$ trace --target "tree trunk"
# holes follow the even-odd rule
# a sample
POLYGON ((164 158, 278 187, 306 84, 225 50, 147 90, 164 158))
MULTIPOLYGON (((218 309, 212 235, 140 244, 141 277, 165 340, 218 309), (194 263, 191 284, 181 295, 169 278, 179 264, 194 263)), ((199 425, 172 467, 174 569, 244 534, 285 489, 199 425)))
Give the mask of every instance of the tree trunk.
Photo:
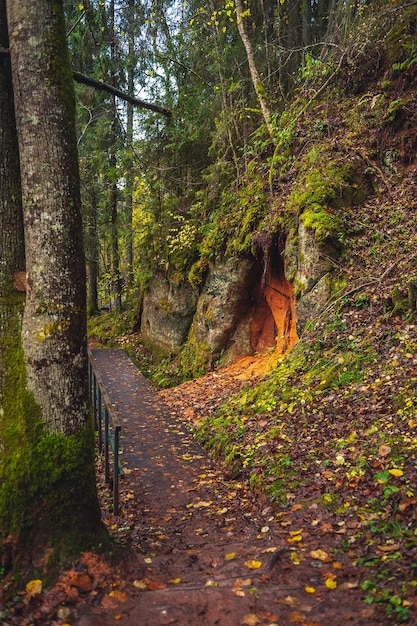
POLYGON ((86 258, 87 280, 87 309, 89 316, 98 312, 98 285, 99 263, 99 247, 98 242, 97 219, 98 204, 97 202, 95 185, 93 184, 88 192, 87 212, 85 217, 86 223, 86 258))
MULTIPOLYGON (((116 173, 117 167, 117 112, 115 96, 111 96, 111 135, 110 158, 110 170, 111 174, 110 187, 110 227, 112 263, 112 305, 118 313, 122 309, 119 245, 118 237, 119 233, 118 204, 118 193, 116 173)), ((114 0, 111 0, 110 5, 111 39, 110 53, 111 61, 111 83, 114 88, 116 86, 115 71, 116 60, 115 55, 115 11, 114 0)))
POLYGON ((71 536, 73 544, 84 545, 101 526, 95 483, 93 431, 89 412, 87 368, 85 270, 82 240, 78 162, 76 149, 74 89, 66 42, 62 3, 58 0, 11 0, 6 2, 17 129, 20 156, 27 273, 27 292, 22 334, 27 368, 27 387, 37 409, 30 427, 25 473, 14 487, 22 493, 18 504, 16 493, 10 495, 9 525, 22 536, 27 535, 28 525, 48 542, 52 537, 61 544, 71 536))
POLYGON ((260 76, 256 66, 252 46, 249 38, 246 32, 242 15, 243 13, 242 4, 241 0, 235 0, 237 23, 239 34, 242 40, 246 53, 250 72, 252 81, 261 109, 264 120, 271 137, 273 137, 273 129, 271 121, 272 116, 266 99, 264 90, 260 76))
MULTIPOLYGON (((133 181, 134 177, 132 152, 133 148, 133 104, 127 103, 126 146, 128 156, 126 166, 125 212, 126 230, 126 244, 125 248, 126 264, 126 284, 127 292, 130 291, 133 285, 133 234, 132 230, 133 210, 133 181)), ((127 70, 128 82, 128 94, 134 97, 134 80, 135 60, 134 31, 135 19, 134 21, 135 0, 129 0, 128 27, 128 66, 127 70)))
MULTIPOLYGON (((25 420, 29 408, 25 404, 25 384, 24 379, 25 367, 21 343, 21 327, 23 311, 24 295, 16 290, 14 283, 23 291, 25 263, 24 252, 23 217, 21 199, 18 146, 15 123, 10 58, 3 54, 0 58, 0 259, 0 494, 4 493, 6 484, 10 484, 13 464, 20 458, 24 458, 26 425, 25 420)), ((8 41, 5 0, 0 0, 0 48, 8 48, 8 41)), ((4 512, 9 512, 9 497, 0 497, 0 519, 4 519, 4 512)), ((0 547, 0 551, 3 563, 7 567, 12 557, 0 547)), ((3 539, 0 521, 0 539, 3 539)))

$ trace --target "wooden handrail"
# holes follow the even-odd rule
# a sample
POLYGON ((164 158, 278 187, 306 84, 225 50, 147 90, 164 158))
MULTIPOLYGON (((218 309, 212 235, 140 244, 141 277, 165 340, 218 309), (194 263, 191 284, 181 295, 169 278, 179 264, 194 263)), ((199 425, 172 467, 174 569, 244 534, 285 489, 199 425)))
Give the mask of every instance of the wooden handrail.
POLYGON ((119 476, 123 477, 124 473, 119 460, 119 451, 121 424, 119 419, 114 410, 106 391, 101 377, 99 373, 95 371, 93 356, 91 351, 88 347, 89 381, 92 407, 94 415, 96 427, 98 432, 98 446, 100 454, 104 447, 105 470, 105 480, 112 485, 113 495, 113 511, 116 516, 119 511, 119 476), (113 450, 113 464, 112 481, 110 477, 110 470, 109 447, 113 450), (111 434, 111 426, 114 434, 111 434))

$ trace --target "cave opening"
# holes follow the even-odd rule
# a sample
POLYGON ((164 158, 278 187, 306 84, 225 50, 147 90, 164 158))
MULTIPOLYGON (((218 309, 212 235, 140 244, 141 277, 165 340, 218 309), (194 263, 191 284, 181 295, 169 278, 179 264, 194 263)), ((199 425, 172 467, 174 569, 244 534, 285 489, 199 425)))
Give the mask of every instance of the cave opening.
POLYGON ((296 314, 293 296, 293 289, 292 285, 285 276, 285 264, 283 256, 283 243, 279 237, 272 238, 264 233, 260 233, 256 242, 261 250, 263 271, 261 278, 255 287, 253 295, 254 302, 253 313, 250 325, 250 344, 253 351, 261 355, 271 351, 277 354, 284 354, 290 350, 298 340, 296 328, 296 314))

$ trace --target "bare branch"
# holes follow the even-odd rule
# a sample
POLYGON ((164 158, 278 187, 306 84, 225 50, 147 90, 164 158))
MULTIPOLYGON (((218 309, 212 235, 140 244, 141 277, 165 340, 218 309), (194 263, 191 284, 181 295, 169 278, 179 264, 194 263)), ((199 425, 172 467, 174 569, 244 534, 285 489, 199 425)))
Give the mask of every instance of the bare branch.
POLYGON ((129 95, 114 87, 106 83, 93 79, 73 70, 73 77, 76 82, 101 90, 124 100, 135 106, 153 111, 161 114, 168 118, 172 118, 172 112, 169 110, 157 105, 150 103, 144 101, 129 95))

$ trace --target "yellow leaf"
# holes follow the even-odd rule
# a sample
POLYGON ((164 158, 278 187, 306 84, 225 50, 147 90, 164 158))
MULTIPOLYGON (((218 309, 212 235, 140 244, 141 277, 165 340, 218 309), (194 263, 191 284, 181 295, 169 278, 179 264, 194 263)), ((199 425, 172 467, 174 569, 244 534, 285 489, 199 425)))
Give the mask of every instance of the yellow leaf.
POLYGON ((171 584, 179 584, 181 582, 181 578, 174 578, 176 579, 172 579, 168 581, 171 584))
POLYGON ((299 555, 294 551, 292 551, 290 555, 290 557, 294 564, 299 565, 301 562, 299 555))
POLYGON ((310 552, 311 558, 319 560, 325 562, 329 561, 330 559, 329 555, 324 551, 320 549, 316 549, 318 550, 313 550, 310 552))
POLYGON ((108 595, 115 598, 121 602, 124 602, 126 599, 126 593, 122 591, 118 590, 112 590, 108 595))
POLYGON ((327 578, 325 582, 325 586, 329 589, 336 589, 337 587, 337 581, 333 578, 329 578, 331 577, 327 578))
POLYGON ((246 567, 250 569, 258 569, 263 566, 261 561, 253 560, 252 560, 250 561, 245 562, 246 567))
POLYGON ((205 585, 207 587, 218 587, 218 582, 212 580, 208 580, 205 585))
POLYGON ((33 597, 42 593, 42 581, 38 579, 36 579, 29 581, 26 585, 26 599, 29 600, 33 597))
POLYGON ((306 592, 311 594, 315 593, 316 589, 313 587, 307 586, 304 588, 306 592))
POLYGON ((408 426, 411 428, 416 428, 417 426, 417 420, 411 419, 408 422, 408 426))
POLYGON ((228 560, 232 559, 236 556, 236 552, 230 552, 225 555, 225 559, 228 560))
POLYGON ((400 477, 403 476, 404 472, 403 471, 399 469, 393 468, 394 469, 389 469, 388 472, 392 475, 396 477, 400 477))
POLYGON ((147 586, 146 581, 142 580, 134 580, 133 583, 134 586, 139 589, 147 589, 147 586))
POLYGON ((302 535, 300 534, 298 534, 287 538, 287 542, 291 543, 296 542, 301 542, 302 540, 302 535))

